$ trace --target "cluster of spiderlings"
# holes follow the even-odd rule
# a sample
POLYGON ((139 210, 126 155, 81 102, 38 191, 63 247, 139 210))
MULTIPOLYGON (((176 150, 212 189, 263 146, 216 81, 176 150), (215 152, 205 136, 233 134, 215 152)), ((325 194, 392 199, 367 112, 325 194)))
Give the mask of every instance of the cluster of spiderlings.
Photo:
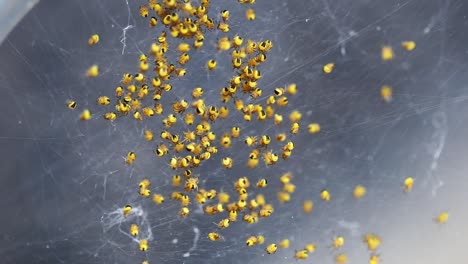
MULTIPOLYGON (((288 96, 297 94, 297 88, 295 84, 275 88, 264 100, 259 99, 265 92, 256 84, 262 77, 259 67, 267 60, 267 54, 274 46, 270 40, 259 41, 245 40, 239 35, 218 37, 217 51, 227 53, 231 60, 234 74, 228 79, 228 85, 219 89, 220 105, 205 105, 203 88, 195 87, 191 92, 191 98, 181 99, 173 102, 170 114, 163 106, 164 95, 173 89, 171 78, 184 77, 189 69, 183 68, 190 60, 189 52, 192 48, 196 51, 203 47, 204 35, 217 30, 219 35, 228 32, 230 16, 228 9, 221 11, 219 23, 209 16, 210 0, 202 0, 199 6, 192 5, 190 1, 165 0, 161 2, 149 0, 148 4, 140 7, 139 12, 142 17, 149 19, 149 28, 155 28, 159 23, 164 28, 151 45, 147 54, 140 54, 137 73, 123 73, 120 85, 115 88, 115 100, 114 111, 106 112, 103 116, 104 120, 112 121, 129 115, 138 121, 150 120, 154 116, 161 116, 163 129, 156 137, 154 132, 148 129, 144 130, 143 136, 146 141, 155 141, 160 138, 154 151, 156 157, 171 156, 168 166, 175 172, 172 178, 172 186, 177 190, 172 193, 170 199, 180 202, 179 217, 187 217, 190 213, 189 205, 192 200, 202 205, 205 215, 224 214, 225 218, 219 221, 218 230, 228 228, 231 223, 239 220, 248 224, 257 223, 260 218, 269 217, 274 211, 273 205, 267 202, 263 194, 257 194, 255 198, 248 198, 251 185, 248 177, 241 177, 234 183, 233 190, 238 196, 232 200, 228 192, 219 192, 214 189, 206 190, 198 187, 199 178, 193 176, 195 169, 218 153, 218 148, 230 148, 233 142, 244 142, 251 150, 247 158, 247 167, 255 169, 262 159, 267 166, 275 165, 282 159, 289 159, 294 149, 294 143, 287 138, 299 133, 302 114, 298 111, 293 111, 289 114, 290 128, 284 132, 274 136, 266 135, 250 135, 239 141, 242 133, 240 126, 235 126, 221 135, 211 129, 213 123, 231 119, 229 109, 240 112, 245 122, 270 122, 277 126, 283 126, 283 116, 276 110, 289 104, 288 96), (177 60, 172 62, 167 55, 171 47, 168 40, 169 36, 180 41, 176 48, 177 60), (176 129, 176 122, 183 122, 192 129, 182 132, 176 129), (270 143, 275 140, 283 146, 279 149, 274 149, 270 143), (251 97, 255 103, 245 103, 244 99, 251 97)), ((143 197, 151 197, 155 204, 161 204, 166 200, 162 194, 151 193, 151 179, 143 179, 138 185, 138 193, 143 197)), ((284 188, 277 194, 280 202, 288 202, 296 187, 291 181, 291 174, 287 173, 280 178, 284 188)), ((249 237, 246 243, 250 246, 264 244, 265 238, 261 235, 249 237)), ((232 157, 226 156, 222 158, 220 166, 229 169, 233 167, 235 162, 232 157)), ((130 166, 136 162, 138 154, 130 150, 125 157, 126 164, 130 166)), ((104 95, 97 98, 97 105, 109 106, 113 100, 104 95)), ((89 78, 99 76, 99 67, 94 65, 86 71, 89 78)), ((217 62, 211 59, 206 62, 207 71, 216 71, 217 62)), ((214 230, 207 235, 210 240, 217 241, 223 236, 214 230)), ((92 119, 91 110, 85 109, 80 117, 83 121, 92 119)), ((88 41, 89 46, 98 45, 99 35, 93 34, 88 41)), ((139 248, 143 251, 148 250, 148 240, 139 239, 139 248)), ((320 130, 320 126, 314 123, 309 125, 309 131, 312 135, 320 130)), ((267 188, 267 179, 261 179, 252 187, 267 188)), ((139 232, 137 224, 131 224, 130 235, 137 237, 139 232)), ((249 8, 246 12, 246 19, 255 20, 255 11, 249 8)), ((132 205, 126 205, 123 210, 125 218, 131 213, 132 205)), ((67 104, 70 109, 77 108, 77 103, 70 100, 67 104)), ((272 255, 276 250, 269 244, 266 251, 272 255)), ((255 1, 238 1, 242 4, 251 4, 255 1)))
MULTIPOLYGON (((191 200, 202 206, 206 215, 222 214, 226 216, 217 223, 218 229, 207 234, 208 240, 217 241, 222 238, 221 231, 242 216, 239 222, 253 224, 273 214, 274 208, 261 193, 249 199, 249 188, 268 188, 268 179, 262 178, 252 186, 248 177, 240 177, 234 182, 233 191, 238 195, 231 202, 231 194, 213 189, 207 190, 198 187, 199 178, 193 176, 195 169, 218 153, 218 148, 229 148, 242 134, 241 127, 233 126, 228 133, 216 134, 211 128, 213 123, 231 119, 228 103, 232 102, 234 110, 240 112, 245 122, 271 122, 276 126, 283 126, 283 117, 277 109, 288 105, 289 97, 298 93, 295 84, 275 88, 260 102, 263 91, 256 83, 263 77, 259 69, 267 59, 267 54, 274 46, 270 40, 259 41, 245 40, 239 35, 218 37, 217 51, 229 53, 234 73, 228 81, 228 85, 220 89, 220 105, 205 105, 203 88, 197 86, 191 90, 191 98, 181 99, 172 103, 171 113, 164 115, 163 96, 172 90, 171 78, 179 78, 185 76, 188 70, 184 67, 190 60, 189 50, 199 51, 204 45, 205 34, 215 30, 220 34, 229 32, 230 11, 226 10, 221 11, 219 23, 209 16, 210 0, 201 0, 199 5, 194 5, 188 0, 179 1, 175 0, 149 0, 147 5, 141 6, 139 10, 141 17, 148 19, 150 29, 160 25, 164 29, 150 46, 147 54, 141 54, 138 59, 138 69, 136 73, 123 73, 120 85, 115 88, 115 110, 104 113, 103 118, 109 121, 130 115, 137 121, 148 120, 155 116, 162 116, 163 129, 159 134, 160 141, 154 150, 155 157, 171 156, 168 166, 175 172, 172 178, 172 186, 176 189, 169 198, 180 203, 179 214, 182 218, 189 216, 191 200), (167 55, 170 48, 168 36, 180 41, 176 48, 177 59, 171 62, 167 55), (175 124, 179 121, 194 129, 183 132, 177 131, 175 124), (246 97, 251 97, 255 103, 244 103, 246 97)), ((302 113, 293 110, 289 115, 289 130, 272 136, 266 134, 245 136, 243 142, 251 149, 248 155, 246 166, 254 170, 262 159, 267 166, 275 165, 282 159, 289 159, 294 149, 294 142, 289 139, 300 132, 302 113), (283 146, 279 149, 273 149, 271 142, 275 140, 283 146)), ((296 188, 292 181, 292 173, 286 173, 279 177, 283 188, 276 194, 280 203, 288 203, 296 188)), ((369 264, 379 264, 379 256, 376 252, 382 240, 378 235, 370 233, 363 236, 363 241, 371 253, 369 264)), ((166 202, 163 194, 151 193, 151 179, 144 179, 139 182, 138 193, 143 197, 151 197, 156 205, 166 202)), ((335 262, 341 264, 348 262, 347 254, 339 253, 345 241, 342 236, 334 236, 330 247, 336 252, 335 262)), ((295 251, 294 258, 298 260, 307 259, 316 249, 316 243, 310 243, 295 251)), ((276 244, 272 242, 265 247, 266 254, 275 254, 278 249, 290 248, 290 239, 283 239, 276 244)), ((265 244, 264 235, 251 235, 244 241, 248 247, 265 244)), ((392 46, 382 46, 381 57, 384 62, 395 58, 392 46)), ((385 85, 381 89, 381 98, 388 103, 392 100, 392 88, 385 85)), ((352 193, 355 199, 361 199, 366 193, 366 187, 357 184, 352 193)), ((230 170, 236 163, 232 157, 224 156, 219 165, 230 170)), ((92 65, 85 74, 91 79, 99 76, 99 65, 92 65)), ((137 153, 130 151, 126 154, 125 163, 131 167, 137 159, 137 153)), ((403 191, 408 192, 412 191, 414 179, 408 176, 403 183, 403 191)), ((143 134, 145 140, 149 142, 158 140, 153 131, 146 129, 143 134)), ((303 212, 310 215, 314 204, 310 199, 303 202, 303 212)), ((112 100, 107 96, 101 96, 97 98, 97 105, 109 106, 112 100)), ((317 134, 321 129, 319 123, 310 123, 307 130, 311 134, 317 134)), ((140 232, 137 224, 130 224, 129 235, 138 238, 140 232)), ((412 51, 417 45, 412 41, 405 41, 400 44, 406 51, 412 51)), ((218 61, 209 59, 204 66, 210 71, 216 71, 218 61)), ((149 240, 139 237, 138 242, 140 251, 147 251, 149 240)), ((331 62, 324 65, 322 69, 325 74, 332 74, 336 65, 331 62)), ((433 220, 442 224, 448 220, 448 212, 442 212, 433 220)), ((84 109, 80 115, 80 120, 91 120, 92 116, 90 109, 84 109)), ((323 201, 330 202, 332 195, 325 189, 319 193, 323 201)), ((97 45, 101 38, 95 34, 88 39, 88 46, 97 45)), ((248 8, 245 13, 247 20, 256 20, 255 10, 248 8)), ((125 218, 132 214, 132 205, 125 205, 122 212, 125 218)), ((75 109, 78 104, 74 101, 67 101, 67 108, 75 109)), ((252 4, 256 0, 237 0, 242 4, 252 4)))

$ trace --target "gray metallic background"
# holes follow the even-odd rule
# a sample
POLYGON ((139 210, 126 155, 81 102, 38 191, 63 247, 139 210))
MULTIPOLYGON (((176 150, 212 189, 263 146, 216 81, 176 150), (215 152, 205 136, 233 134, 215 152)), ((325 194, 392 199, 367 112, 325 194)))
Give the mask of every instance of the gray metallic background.
MULTIPOLYGON (((95 106, 95 99, 102 94, 111 95, 123 72, 136 70, 139 51, 146 51, 158 31, 149 30, 145 21, 138 16, 138 6, 144 1, 106 0, 43 0, 24 17, 0 47, 0 87, 3 101, 0 105, 0 263, 139 263, 146 258, 152 263, 293 263, 294 249, 301 249, 306 243, 317 242, 318 250, 303 263, 332 263, 336 253, 329 246, 334 235, 344 235, 346 242, 342 252, 348 253, 351 263, 367 263, 369 254, 361 241, 363 233, 374 232, 384 239, 379 251, 383 264, 428 263, 466 263, 468 259, 464 246, 468 235, 467 187, 468 105, 468 44, 468 3, 462 0, 414 0, 410 1, 326 0, 257 1, 255 8, 258 20, 246 23, 243 16, 245 7, 233 1, 212 1, 213 13, 229 8, 233 19, 231 31, 255 39, 272 39, 274 47, 261 69, 264 77, 259 84, 266 92, 294 81, 300 87, 298 96, 291 98, 287 111, 297 109, 304 113, 303 127, 310 122, 320 122, 323 130, 317 135, 308 135, 304 129, 295 139, 296 147, 291 160, 252 171, 239 166, 229 171, 219 168, 219 157, 230 154, 241 165, 248 150, 243 146, 220 152, 217 158, 200 168, 201 187, 229 188, 236 178, 247 174, 253 181, 265 177, 272 180, 266 194, 276 205, 275 214, 255 225, 236 224, 223 232, 224 241, 210 243, 205 234, 216 229, 220 216, 209 217, 199 213, 193 204, 190 218, 181 220, 177 215, 179 205, 170 201, 159 207, 137 195, 137 184, 142 179, 150 176, 157 191, 169 196, 171 171, 166 164, 168 159, 156 159, 152 153, 155 145, 143 141, 142 131, 148 127, 160 132, 160 120, 139 123, 126 117, 109 124, 98 117, 106 111, 95 106), (118 211, 127 202, 139 208, 143 215, 134 219, 145 234, 153 236, 148 253, 140 253, 137 244, 125 234, 130 222, 119 222, 118 211), (270 244, 286 237, 291 240, 291 248, 266 257, 262 246, 247 248, 244 241, 248 236, 262 233, 270 244), (275 180, 285 171, 292 171, 298 189, 290 203, 280 206, 275 200, 279 186, 275 180), (87 123, 78 120, 79 110, 69 111, 63 102, 71 98, 94 111, 96 117, 87 123), (379 89, 384 83, 394 87, 394 100, 388 105, 379 98, 379 89), (385 63, 380 60, 380 47, 387 44, 395 47, 396 59, 385 63), (351 198, 352 189, 357 184, 365 185, 369 193, 360 202, 351 198), (101 66, 101 76, 94 80, 87 79, 83 73, 94 62, 101 66), (415 189, 409 194, 402 193, 402 180, 408 176, 415 177, 415 189), (135 167, 124 166, 123 158, 129 149, 138 153, 135 167), (432 219, 442 211, 448 211, 451 217, 446 225, 438 226, 432 219), (303 215, 301 205, 305 199, 311 199, 316 203, 312 215, 303 215), (398 47, 403 40, 414 40, 418 46, 412 53, 398 47), (100 34, 101 42, 94 48, 87 47, 87 37, 96 32, 100 34), (331 76, 321 73, 322 64, 334 61, 337 66, 331 76), (320 200, 319 191, 328 188, 333 197, 327 205, 320 200)), ((207 39, 204 51, 192 56, 187 77, 174 82, 173 94, 167 98, 168 105, 178 98, 188 98, 187 92, 199 85, 205 88, 208 103, 218 101, 218 89, 231 74, 229 62, 212 49, 218 34, 212 33, 207 39), (212 74, 205 71, 203 64, 212 57, 219 59, 219 69, 212 74)), ((266 124, 239 122, 246 134, 278 133, 279 129, 266 124)), ((213 129, 220 133, 229 129, 232 124, 218 122, 213 129)))

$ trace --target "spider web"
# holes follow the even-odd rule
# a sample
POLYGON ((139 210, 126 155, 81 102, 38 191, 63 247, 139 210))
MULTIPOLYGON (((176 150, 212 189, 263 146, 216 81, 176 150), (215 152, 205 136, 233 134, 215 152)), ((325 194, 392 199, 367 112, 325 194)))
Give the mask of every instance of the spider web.
MULTIPOLYGON (((351 263, 367 263, 370 254, 361 240, 365 232, 377 233, 383 240, 379 252, 383 263, 441 263, 466 259, 461 248, 468 218, 462 202, 468 198, 464 159, 467 144, 466 133, 467 88, 466 18, 463 12, 467 7, 463 1, 421 0, 403 1, 299 1, 259 0, 253 6, 258 18, 251 23, 244 19, 245 6, 233 1, 212 1, 211 10, 214 15, 227 8, 231 13, 231 32, 247 38, 273 41, 274 47, 261 69, 263 77, 259 84, 267 95, 276 87, 297 83, 299 92, 281 112, 285 117, 293 109, 303 113, 302 130, 294 139, 296 147, 291 158, 274 166, 249 170, 243 167, 249 150, 240 139, 194 172, 200 177, 199 188, 222 189, 232 194, 232 183, 241 176, 248 176, 253 183, 262 178, 269 178, 267 190, 249 192, 249 197, 262 192, 275 206, 275 214, 255 224, 236 223, 222 231, 223 240, 211 242, 206 235, 216 229, 221 216, 208 216, 194 203, 190 205, 191 215, 183 220, 178 216, 179 204, 170 200, 172 171, 167 166, 170 157, 159 159, 153 155, 154 146, 143 139, 144 129, 161 130, 161 120, 138 123, 125 117, 108 123, 96 118, 83 123, 63 105, 67 99, 77 100, 80 109, 90 107, 97 118, 107 111, 94 107, 96 98, 101 95, 111 96, 123 73, 136 71, 138 55, 145 52, 161 30, 148 28, 147 21, 138 15, 138 7, 145 2, 124 0, 64 1, 43 0, 35 7, 10 34, 0 47, 0 87, 4 99, 0 107, 1 185, 2 204, 0 255, 5 263, 139 263, 146 259, 153 263, 292 263, 295 249, 301 249, 308 243, 317 242, 317 252, 308 257, 311 262, 334 263, 334 256, 342 252, 347 254, 351 263), (271 256, 264 252, 265 245, 249 248, 244 244, 248 236, 263 234, 269 244, 288 238, 292 246, 271 256), (285 172, 291 172, 297 189, 289 203, 280 204, 275 196, 281 187, 277 178, 285 172), (163 193, 167 200, 162 206, 137 194, 138 181, 151 177, 154 192, 163 193), (149 251, 140 253, 137 240, 128 233, 131 223, 139 224, 141 238, 149 239, 149 251), (394 46, 396 60, 381 62, 380 49, 384 45, 394 46), (393 86, 393 101, 387 104, 379 98, 381 85, 393 86), (359 201, 352 199, 352 190, 357 183, 367 187, 367 195, 359 201), (451 218, 446 226, 438 226, 431 220, 442 211, 448 211, 451 218), (402 181, 409 176, 415 177, 415 189, 409 194, 402 193, 402 181), (89 80, 83 73, 94 63, 100 66, 100 78, 89 80), (306 123, 319 122, 323 130, 317 135, 306 134, 306 123), (345 237, 346 243, 340 250, 333 250, 330 243, 336 234, 345 237), (220 158, 227 155, 233 158, 235 166, 231 171, 220 167, 220 158), (134 167, 124 165, 124 157, 129 150, 139 155, 134 167), (92 49, 86 46, 87 37, 98 32, 102 41, 92 49), (398 46, 404 40, 414 40, 418 47, 410 53, 398 46), (315 202, 312 215, 302 213, 302 203, 309 199, 315 202), (328 204, 320 200, 319 192, 326 187, 333 197, 328 204), (332 74, 324 75, 321 66, 330 62, 337 64, 332 74), (124 204, 132 204, 134 209, 127 219, 120 214, 124 204)), ((204 49, 192 55, 186 76, 173 82, 173 91, 166 97, 168 110, 171 101, 189 99, 188 92, 197 86, 204 87, 206 104, 219 102, 219 90, 233 73, 229 58, 216 50, 216 40, 223 34, 212 32, 206 36, 204 49), (208 59, 218 60, 218 70, 209 73, 204 66, 208 59)), ((235 125, 242 127, 241 135, 272 135, 289 130, 269 123, 247 123, 233 113, 239 122, 212 124, 219 137, 235 125)), ((176 128, 184 132, 189 128, 179 121, 176 128)), ((177 56, 172 50, 168 56, 177 56)))

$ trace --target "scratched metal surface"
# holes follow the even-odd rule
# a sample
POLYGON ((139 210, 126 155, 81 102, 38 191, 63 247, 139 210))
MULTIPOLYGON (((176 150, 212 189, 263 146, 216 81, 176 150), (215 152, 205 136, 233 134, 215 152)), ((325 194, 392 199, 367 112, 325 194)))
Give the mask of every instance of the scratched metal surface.
MULTIPOLYGON (((291 159, 272 167, 261 166, 254 172, 239 166, 229 171, 219 168, 219 157, 198 169, 202 188, 229 188, 236 178, 247 174, 253 181, 267 176, 271 183, 265 194, 277 206, 274 215, 254 225, 237 224, 223 232, 224 241, 209 242, 205 235, 215 229, 220 217, 205 217, 193 204, 191 217, 181 220, 177 214, 179 206, 171 200, 158 207, 138 196, 136 186, 143 177, 150 177, 157 191, 169 196, 171 172, 165 159, 156 159, 152 153, 154 146, 142 140, 142 132, 146 127, 161 131, 160 121, 140 123, 125 118, 110 124, 97 117, 105 112, 94 105, 97 95, 111 94, 124 72, 135 70, 138 53, 146 50, 157 33, 148 29, 145 21, 138 16, 139 1, 110 0, 80 1, 43 0, 27 14, 0 46, 0 87, 3 100, 0 106, 0 255, 3 263, 139 263, 146 258, 152 263, 292 263, 294 252, 310 242, 317 242, 317 252, 309 257, 311 263, 333 263, 335 254, 348 253, 349 263, 366 263, 369 254, 361 240, 364 233, 373 232, 381 236, 383 241, 379 251, 383 263, 461 263, 468 259, 461 248, 468 233, 467 216, 468 181, 466 170, 468 92, 466 31, 468 4, 461 0, 359 1, 258 0, 255 6, 257 21, 247 23, 243 18, 244 9, 234 1, 227 3, 212 2, 213 13, 229 7, 233 18, 231 31, 253 39, 271 39, 275 45, 261 69, 264 77, 258 84, 268 92, 275 87, 294 82, 299 86, 299 95, 291 98, 287 110, 297 109, 303 112, 303 129, 309 122, 319 122, 323 130, 317 135, 308 135, 304 129, 294 140, 296 148, 291 159), (128 234, 129 221, 122 221, 118 213, 121 207, 130 202, 141 215, 130 220, 140 224, 141 234, 150 238, 150 251, 143 255, 128 234), (284 238, 291 239, 291 248, 269 257, 262 246, 247 248, 244 241, 250 235, 263 234, 270 244, 284 238), (274 200, 280 187, 275 180, 282 172, 292 171, 297 189, 290 203, 280 205, 274 200), (71 98, 77 101, 80 109, 87 107, 94 109, 96 118, 86 123, 78 121, 78 110, 68 110, 63 103, 71 98), (393 45, 397 57, 388 63, 380 60, 381 45, 393 45), (393 102, 385 103, 379 98, 379 88, 385 84, 393 87, 393 102), (101 66, 101 76, 95 80, 88 80, 83 73, 94 62, 101 66), (352 189, 357 183, 367 187, 367 195, 359 202, 351 198, 352 189), (343 235, 347 241, 341 251, 333 251, 330 246, 333 235, 343 235), (409 194, 402 193, 402 181, 407 175, 415 178, 415 189, 409 194), (130 149, 138 153, 136 165, 130 168, 124 164, 123 157, 130 149), (450 220, 443 226, 436 225, 432 219, 442 211, 450 212, 450 220), (311 199, 316 203, 311 216, 301 213, 302 201, 311 199), (96 32, 100 34, 101 42, 91 49, 86 45, 87 37, 96 32), (412 52, 404 51, 398 44, 405 40, 414 40, 418 47, 412 52), (331 192, 332 200, 327 204, 320 201, 319 192, 325 188, 331 192), (331 75, 321 73, 322 65, 333 61, 337 66, 331 75)), ((228 61, 213 48, 217 33, 207 34, 206 48, 192 58, 187 76, 175 82, 173 92, 167 99, 167 104, 186 95, 196 84, 205 87, 207 103, 218 101, 218 89, 232 73, 228 61), (201 66, 213 56, 220 62, 219 70, 210 74, 201 66)), ((235 123, 251 134, 277 133, 282 130, 267 124, 247 124, 237 119, 233 123, 217 122, 213 129, 221 134, 235 123)), ((247 152, 244 146, 220 151, 241 162, 247 152)))

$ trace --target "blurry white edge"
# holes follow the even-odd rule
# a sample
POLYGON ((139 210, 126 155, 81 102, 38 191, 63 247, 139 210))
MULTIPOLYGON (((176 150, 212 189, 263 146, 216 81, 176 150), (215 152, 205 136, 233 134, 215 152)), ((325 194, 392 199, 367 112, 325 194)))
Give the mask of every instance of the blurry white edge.
POLYGON ((40 0, 0 0, 0 45, 10 32, 17 24, 40 0))

